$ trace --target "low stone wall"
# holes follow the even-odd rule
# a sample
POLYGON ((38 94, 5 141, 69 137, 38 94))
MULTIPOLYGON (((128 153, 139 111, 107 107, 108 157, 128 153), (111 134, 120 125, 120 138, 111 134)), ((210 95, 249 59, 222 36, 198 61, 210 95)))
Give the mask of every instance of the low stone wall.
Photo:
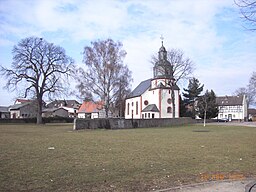
MULTIPOLYGON (((36 124, 37 120, 36 118, 18 118, 14 119, 0 119, 0 124, 22 124, 29 123, 36 124)), ((64 117, 43 117, 43 123, 72 123, 74 122, 74 118, 64 117)))
POLYGON ((100 128, 105 129, 118 129, 137 128, 158 127, 176 126, 177 125, 192 124, 197 123, 197 121, 191 118, 187 117, 182 117, 184 118, 166 119, 120 119, 116 118, 104 119, 75 119, 74 122, 74 130, 89 129, 96 129, 100 128))

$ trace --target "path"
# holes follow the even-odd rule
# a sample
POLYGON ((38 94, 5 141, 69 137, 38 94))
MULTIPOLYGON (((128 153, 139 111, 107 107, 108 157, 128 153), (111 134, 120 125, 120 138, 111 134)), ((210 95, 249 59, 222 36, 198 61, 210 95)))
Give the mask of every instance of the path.
POLYGON ((256 181, 252 179, 245 179, 247 180, 235 181, 230 180, 222 181, 217 181, 202 183, 197 184, 189 185, 178 187, 160 190, 156 191, 159 192, 256 192, 256 181))

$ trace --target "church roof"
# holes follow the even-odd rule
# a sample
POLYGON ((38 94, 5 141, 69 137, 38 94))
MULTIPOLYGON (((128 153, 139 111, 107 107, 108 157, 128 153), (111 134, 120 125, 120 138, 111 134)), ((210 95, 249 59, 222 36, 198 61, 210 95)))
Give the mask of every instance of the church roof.
POLYGON ((155 104, 151 104, 149 105, 142 110, 142 112, 159 112, 159 110, 155 104))
POLYGON ((131 93, 128 97, 129 98, 136 97, 141 95, 149 88, 150 88, 151 83, 151 79, 147 79, 149 80, 142 81, 131 93))

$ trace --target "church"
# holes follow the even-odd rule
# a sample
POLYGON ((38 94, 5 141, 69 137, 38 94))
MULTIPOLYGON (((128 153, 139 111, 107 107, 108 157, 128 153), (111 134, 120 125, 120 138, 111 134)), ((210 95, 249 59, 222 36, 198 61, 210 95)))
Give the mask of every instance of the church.
POLYGON ((167 56, 167 52, 164 46, 162 40, 162 45, 159 50, 158 55, 158 61, 154 63, 153 72, 153 78, 142 81, 131 93, 127 98, 125 102, 125 119, 141 119, 164 118, 179 118, 179 88, 176 84, 173 74, 173 65, 168 61, 167 56))

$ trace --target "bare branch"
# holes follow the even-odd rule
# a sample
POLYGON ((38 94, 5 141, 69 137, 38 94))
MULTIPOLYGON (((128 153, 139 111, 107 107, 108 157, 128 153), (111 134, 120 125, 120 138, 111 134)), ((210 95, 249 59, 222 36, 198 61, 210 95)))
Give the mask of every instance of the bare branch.
MULTIPOLYGON (((194 64, 189 58, 185 58, 184 53, 182 50, 178 49, 172 49, 167 51, 167 59, 171 64, 173 67, 173 74, 176 81, 177 82, 184 80, 190 79, 192 77, 194 69, 195 69, 194 64)), ((151 56, 151 63, 154 65, 158 60, 158 58, 157 53, 151 56)))

